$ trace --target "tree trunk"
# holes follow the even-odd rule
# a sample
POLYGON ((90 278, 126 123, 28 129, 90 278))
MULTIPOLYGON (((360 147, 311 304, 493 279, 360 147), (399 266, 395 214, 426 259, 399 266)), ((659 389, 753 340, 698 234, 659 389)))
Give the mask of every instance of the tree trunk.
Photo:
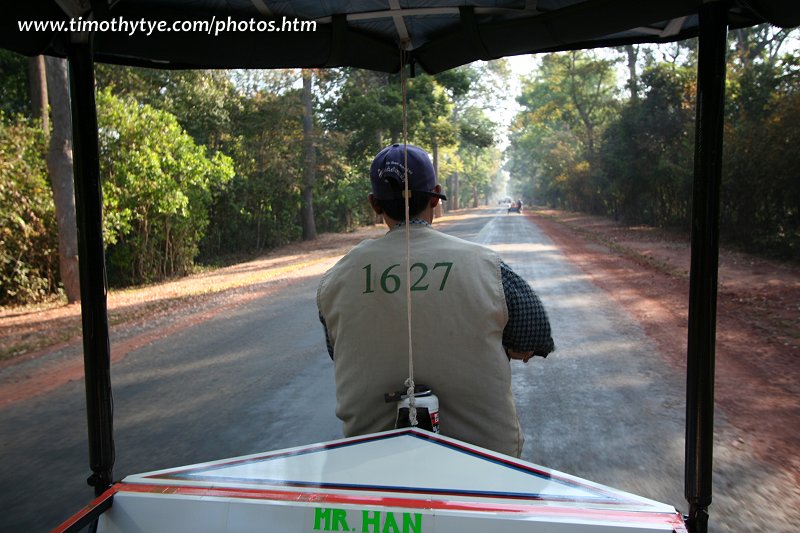
POLYGON ((453 209, 457 210, 461 208, 460 203, 460 177, 457 171, 453 176, 453 185, 452 189, 453 193, 453 209))
POLYGON ((312 86, 313 78, 312 71, 304 68, 302 72, 303 82, 302 100, 303 106, 303 157, 304 163, 303 182, 301 214, 303 234, 303 240, 314 240, 317 235, 315 224, 313 206, 313 188, 316 177, 316 158, 313 134, 312 86))
MULTIPOLYGON (((435 136, 436 135, 431 135, 432 156, 433 162, 434 171, 438 184, 439 182, 439 148, 438 141, 435 136)), ((434 210, 434 217, 437 218, 443 216, 443 205, 441 201, 440 201, 434 210)))
POLYGON ((58 231, 60 276, 69 303, 80 301, 80 284, 78 266, 78 245, 74 190, 72 140, 69 87, 66 60, 49 56, 46 60, 47 90, 52 116, 52 132, 47 159, 47 163, 54 200, 58 231))
POLYGON ((627 58, 627 64, 629 72, 628 88, 629 88, 631 100, 635 102, 638 102, 639 80, 637 66, 638 46, 630 45, 626 45, 624 48, 627 58))
POLYGON ((41 125, 45 135, 49 136, 50 131, 48 109, 48 97, 46 71, 45 60, 45 56, 40 55, 29 58, 28 62, 29 72, 29 80, 31 99, 31 110, 33 118, 41 121, 41 125))

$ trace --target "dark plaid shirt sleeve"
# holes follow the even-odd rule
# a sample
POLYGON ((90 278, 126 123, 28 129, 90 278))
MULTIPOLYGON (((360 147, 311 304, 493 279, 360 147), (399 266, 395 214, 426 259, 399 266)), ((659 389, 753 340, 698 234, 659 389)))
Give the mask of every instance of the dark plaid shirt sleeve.
POLYGON ((511 269, 507 264, 501 261, 501 277, 509 315, 508 322, 503 332, 503 344, 506 348, 521 352, 533 351, 534 355, 545 357, 555 349, 548 317, 543 304, 528 283, 511 269))

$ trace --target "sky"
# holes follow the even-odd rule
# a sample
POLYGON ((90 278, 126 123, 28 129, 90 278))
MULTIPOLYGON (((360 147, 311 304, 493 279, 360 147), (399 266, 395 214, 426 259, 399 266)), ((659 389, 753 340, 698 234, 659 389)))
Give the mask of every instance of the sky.
POLYGON ((520 56, 511 56, 506 58, 508 62, 512 75, 510 82, 510 89, 506 95, 504 106, 499 112, 500 123, 503 130, 503 134, 500 145, 500 149, 504 149, 508 144, 505 130, 511 123, 514 117, 520 109, 520 107, 516 100, 521 91, 520 77, 527 76, 535 70, 536 57, 529 55, 522 55, 520 56))

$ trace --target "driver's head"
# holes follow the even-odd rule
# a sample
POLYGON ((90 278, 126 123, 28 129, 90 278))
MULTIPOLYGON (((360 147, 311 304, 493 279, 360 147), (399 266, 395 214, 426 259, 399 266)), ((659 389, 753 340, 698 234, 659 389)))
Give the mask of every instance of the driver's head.
POLYGON ((446 200, 446 196, 440 192, 431 160, 428 154, 419 147, 411 145, 394 144, 381 150, 373 160, 370 170, 373 197, 387 215, 396 220, 403 220, 405 216, 405 208, 403 196, 405 176, 408 178, 408 188, 411 195, 409 201, 409 215, 413 217, 425 209, 432 196, 446 200))

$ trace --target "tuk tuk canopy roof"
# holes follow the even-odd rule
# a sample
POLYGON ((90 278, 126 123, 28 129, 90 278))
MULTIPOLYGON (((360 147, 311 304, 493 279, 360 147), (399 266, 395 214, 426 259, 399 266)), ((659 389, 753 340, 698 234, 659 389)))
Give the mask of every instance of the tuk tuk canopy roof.
MULTIPOLYGON (((388 72, 399 71, 402 46, 406 51, 406 58, 431 74, 478 60, 489 60, 505 56, 640 43, 670 42, 696 36, 698 29, 697 13, 703 0, 294 0, 32 0, 5 2, 2 8, 5 29, 0 35, 0 46, 27 55, 65 55, 69 41, 79 35, 51 25, 38 31, 20 25, 34 21, 65 24, 71 20, 104 22, 106 30, 94 32, 93 48, 95 61, 165 68, 312 68, 349 66, 388 72), (162 23, 161 29, 133 24, 142 21, 148 24, 162 23)), ((785 28, 800 24, 800 3, 796 0, 721 0, 728 4, 728 23, 732 29, 768 22, 785 28)))

